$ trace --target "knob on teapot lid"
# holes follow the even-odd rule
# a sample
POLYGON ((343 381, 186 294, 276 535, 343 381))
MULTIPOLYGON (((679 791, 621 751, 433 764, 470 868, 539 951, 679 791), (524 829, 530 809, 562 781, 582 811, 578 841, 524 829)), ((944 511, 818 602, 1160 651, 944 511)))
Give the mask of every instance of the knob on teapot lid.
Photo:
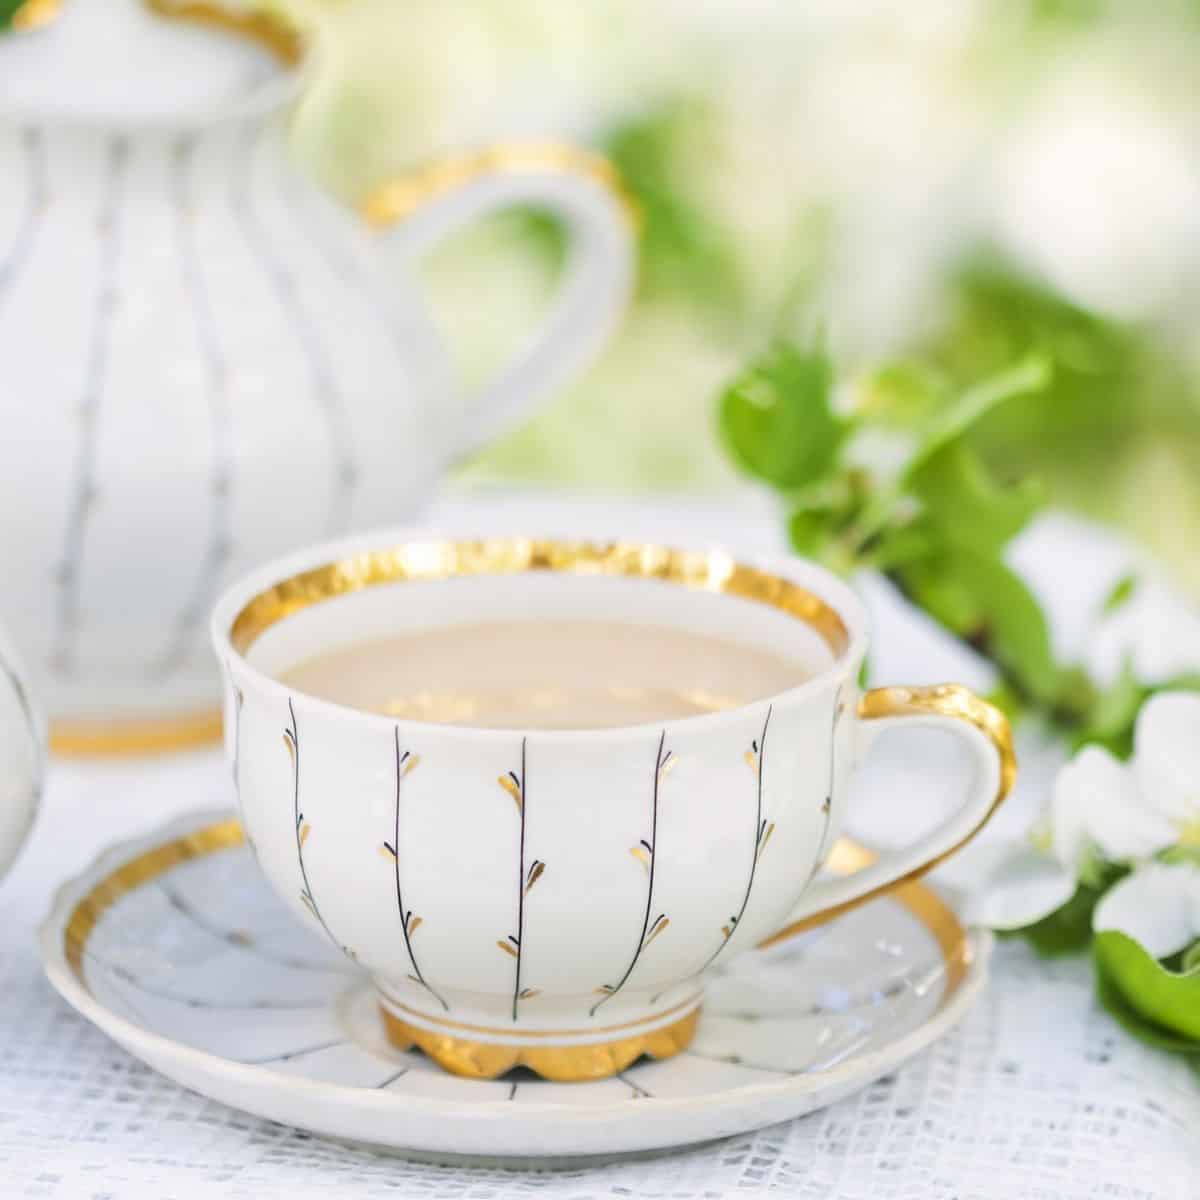
POLYGON ((296 32, 248 0, 0 0, 0 118, 121 126, 203 124, 227 112, 250 106, 257 108, 294 91, 291 67, 302 59, 303 46, 296 32), (3 37, 5 15, 15 33, 3 37))

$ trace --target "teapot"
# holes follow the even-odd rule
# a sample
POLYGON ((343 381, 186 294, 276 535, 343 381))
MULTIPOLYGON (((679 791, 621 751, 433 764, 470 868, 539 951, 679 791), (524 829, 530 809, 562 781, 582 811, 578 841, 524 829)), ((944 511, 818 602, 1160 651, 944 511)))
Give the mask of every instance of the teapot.
POLYGON ((0 536, 7 560, 0 610, 28 661, 51 721, 51 746, 68 752, 152 750, 217 736, 219 683, 204 631, 211 599, 247 568, 304 543, 408 516, 422 503, 448 465, 487 443, 588 363, 614 329, 632 288, 635 233, 629 204, 607 162, 563 143, 513 143, 458 152, 380 184, 351 212, 303 177, 288 157, 287 113, 303 86, 313 54, 293 31, 257 10, 225 9, 207 0, 70 0, 29 0, 25 31, 0 36, 0 536), (423 252, 469 222, 512 206, 537 207, 562 220, 570 243, 559 291, 535 339, 477 393, 464 396, 413 269, 423 252))
POLYGON ((28 681, 11 644, 0 629, 0 879, 7 871, 31 829, 41 788, 42 770, 42 725, 31 702, 28 681))

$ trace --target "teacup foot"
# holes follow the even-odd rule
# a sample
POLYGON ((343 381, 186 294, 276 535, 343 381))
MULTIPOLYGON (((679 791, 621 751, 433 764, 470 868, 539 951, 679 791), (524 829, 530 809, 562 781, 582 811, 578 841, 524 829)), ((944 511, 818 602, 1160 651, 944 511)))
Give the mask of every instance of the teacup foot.
POLYGON ((417 1047, 451 1074, 478 1079, 494 1079, 517 1067, 525 1067, 545 1079, 557 1082, 575 1082, 604 1079, 615 1075, 643 1056, 664 1060, 683 1051, 693 1040, 699 1017, 699 1007, 666 1026, 609 1041, 552 1045, 514 1045, 497 1042, 474 1040, 419 1026, 401 1019, 381 1003, 380 1010, 389 1042, 401 1051, 417 1047))

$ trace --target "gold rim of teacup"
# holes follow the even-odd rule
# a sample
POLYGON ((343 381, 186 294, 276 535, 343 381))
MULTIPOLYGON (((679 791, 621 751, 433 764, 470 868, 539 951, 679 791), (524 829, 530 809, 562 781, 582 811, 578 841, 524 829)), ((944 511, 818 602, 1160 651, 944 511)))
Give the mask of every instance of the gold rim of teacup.
POLYGON ((679 549, 651 543, 511 537, 473 539, 439 539, 407 541, 388 547, 355 553, 300 571, 258 591, 238 609, 227 630, 223 630, 237 654, 244 655, 269 628, 309 607, 366 589, 399 583, 546 572, 589 577, 601 576, 651 580, 749 600, 780 610, 808 624, 823 640, 836 660, 850 647, 851 634, 841 614, 823 597, 788 578, 737 561, 725 551, 679 549))

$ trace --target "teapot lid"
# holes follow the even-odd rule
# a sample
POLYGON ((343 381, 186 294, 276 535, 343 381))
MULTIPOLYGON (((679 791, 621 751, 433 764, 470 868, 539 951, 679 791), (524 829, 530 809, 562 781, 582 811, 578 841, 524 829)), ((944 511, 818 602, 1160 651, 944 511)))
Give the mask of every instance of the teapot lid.
POLYGON ((29 0, 16 10, 10 35, 0 32, 0 116, 104 126, 190 126, 205 124, 230 113, 271 109, 295 92, 296 72, 290 69, 304 57, 299 35, 278 20, 246 5, 214 0, 29 0))

